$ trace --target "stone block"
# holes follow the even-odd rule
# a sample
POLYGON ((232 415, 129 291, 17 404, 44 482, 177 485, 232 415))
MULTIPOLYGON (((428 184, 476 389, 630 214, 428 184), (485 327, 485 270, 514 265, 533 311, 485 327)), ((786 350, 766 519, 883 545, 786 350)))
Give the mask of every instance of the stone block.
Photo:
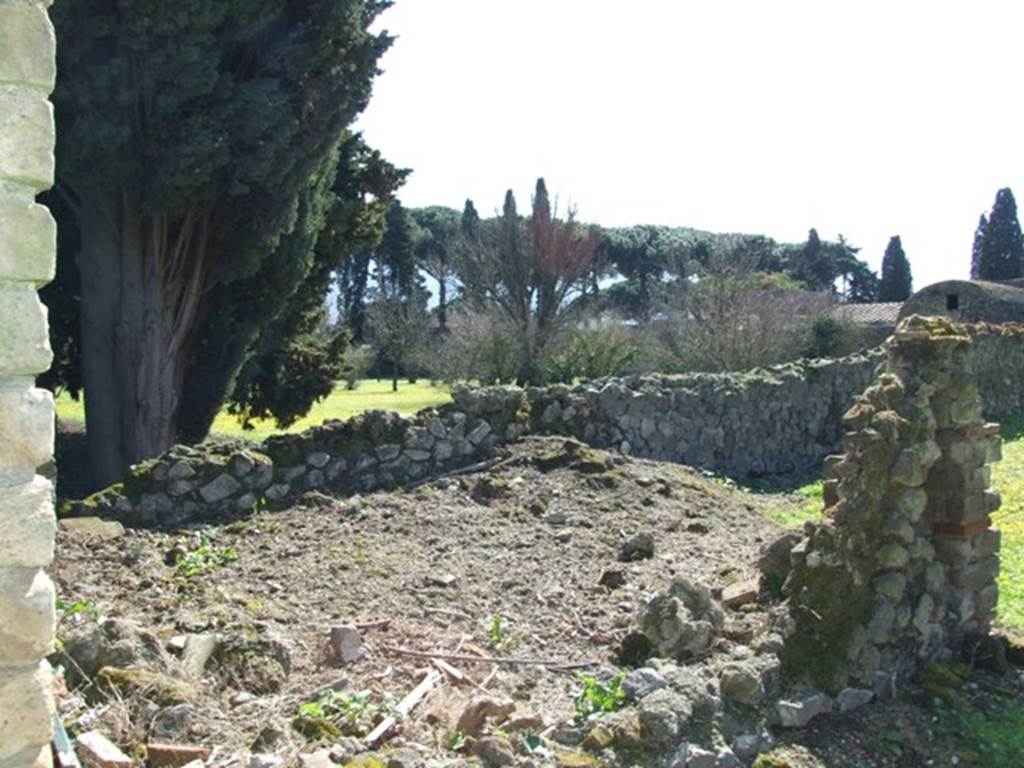
POLYGON ((37 3, 13 2, 0 2, 0 51, 4 52, 0 59, 0 82, 29 84, 49 93, 53 88, 56 74, 55 57, 55 37, 53 28, 45 10, 37 3))
POLYGON ((0 567, 42 568, 50 564, 53 556, 56 521, 53 506, 53 487, 51 481, 36 474, 27 482, 6 486, 0 486, 0 567))
POLYGON ((52 359, 48 336, 46 311, 32 283, 0 283, 0 328, 4 329, 0 348, 0 375, 31 375, 47 370, 52 359))
POLYGON ((0 85, 0 178, 23 183, 38 192, 49 188, 53 185, 54 171, 54 149, 55 135, 53 109, 45 93, 24 86, 0 85))
POLYGON ((45 572, 32 568, 2 568, 0 574, 0 667, 15 667, 30 664, 48 654, 52 648, 52 641, 55 625, 55 593, 53 584, 45 572))
POLYGON ((42 284, 52 280, 55 272, 56 246, 56 224, 49 211, 44 207, 29 200, 0 195, 0 278, 42 284))
POLYGON ((33 470, 51 461, 54 441, 54 410, 52 394, 48 391, 35 388, 31 378, 0 379, 0 470, 33 470))
POLYGON ((52 715, 53 707, 53 688, 52 673, 46 661, 32 666, 15 670, 0 670, 0 764, 16 755, 35 753, 35 748, 49 744, 53 737, 52 715))

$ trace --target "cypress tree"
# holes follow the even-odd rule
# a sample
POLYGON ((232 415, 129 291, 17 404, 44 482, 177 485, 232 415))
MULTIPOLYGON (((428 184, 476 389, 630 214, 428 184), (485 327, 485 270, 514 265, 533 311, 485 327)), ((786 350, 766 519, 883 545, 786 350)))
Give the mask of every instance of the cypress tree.
POLYGON ((978 275, 981 279, 994 280, 1004 280, 1024 277, 1024 241, 1017 215, 1015 199, 1010 188, 1004 188, 998 191, 984 234, 979 264, 978 275))
POLYGON ((59 71, 53 99, 57 118, 57 191, 69 205, 58 226, 76 230, 77 254, 63 249, 57 259, 77 264, 80 280, 81 357, 93 482, 102 486, 118 480, 130 465, 160 453, 178 440, 201 440, 248 359, 263 352, 273 339, 287 347, 286 329, 298 327, 291 309, 321 304, 334 253, 316 254, 316 242, 341 197, 353 214, 371 207, 380 189, 351 190, 344 154, 350 126, 368 103, 378 60, 392 39, 369 28, 388 3, 384 0, 220 0, 138 1, 78 0, 54 5, 59 71))
POLYGON ((878 293, 879 301, 884 302, 900 302, 908 299, 912 291, 912 278, 910 265, 902 248, 899 235, 891 237, 883 256, 878 293))
POLYGON ((981 267, 983 258, 985 237, 988 225, 988 220, 986 214, 981 214, 978 225, 975 231, 971 256, 971 264, 970 275, 971 279, 981 279, 981 267))
POLYGON ((462 236, 468 239, 473 240, 478 238, 480 233, 480 218, 478 213, 472 200, 468 198, 466 199, 460 223, 460 227, 462 236))

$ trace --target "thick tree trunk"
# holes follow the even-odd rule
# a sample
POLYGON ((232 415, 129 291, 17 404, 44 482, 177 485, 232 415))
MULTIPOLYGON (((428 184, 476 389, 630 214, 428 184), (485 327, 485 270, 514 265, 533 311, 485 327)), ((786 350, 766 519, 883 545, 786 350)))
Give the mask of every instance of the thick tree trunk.
POLYGON ((81 322, 83 380, 91 476, 95 488, 104 487, 121 479, 132 464, 156 456, 174 444, 180 391, 185 361, 175 336, 178 311, 174 295, 168 293, 166 282, 167 233, 161 221, 144 220, 127 194, 121 199, 91 200, 83 207, 81 219, 82 247, 79 259, 82 293, 81 322))

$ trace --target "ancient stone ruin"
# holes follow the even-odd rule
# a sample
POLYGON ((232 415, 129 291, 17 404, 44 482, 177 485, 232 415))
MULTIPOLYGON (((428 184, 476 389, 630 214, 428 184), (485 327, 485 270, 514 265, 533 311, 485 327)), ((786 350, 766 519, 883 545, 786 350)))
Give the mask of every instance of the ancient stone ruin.
POLYGON ((985 422, 976 379, 965 361, 970 341, 963 328, 946 321, 914 317, 902 323, 889 343, 885 369, 845 416, 844 452, 827 460, 826 515, 820 523, 809 525, 806 537, 792 550, 793 569, 784 587, 793 626, 783 656, 787 672, 833 694, 851 685, 883 693, 896 690, 921 661, 944 658, 960 650, 966 638, 988 632, 997 602, 999 532, 990 528, 990 515, 999 505, 999 495, 990 488, 989 463, 1000 459, 999 425, 985 422))
POLYGON ((50 393, 34 388, 34 377, 51 365, 46 313, 35 291, 54 277, 56 227, 47 209, 34 201, 35 196, 52 185, 54 169, 54 129, 52 108, 47 98, 55 82, 55 38, 46 10, 51 0, 0 0, 0 765, 12 768, 49 765, 53 722, 52 674, 45 658, 52 646, 54 629, 54 587, 44 570, 52 561, 56 523, 53 512, 53 488, 48 470, 53 454, 53 401, 50 393))

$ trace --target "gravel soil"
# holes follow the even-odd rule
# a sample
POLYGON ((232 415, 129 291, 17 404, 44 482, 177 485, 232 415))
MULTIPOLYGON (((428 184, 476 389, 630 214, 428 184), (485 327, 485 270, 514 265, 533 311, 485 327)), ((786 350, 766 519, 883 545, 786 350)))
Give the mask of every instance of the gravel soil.
MULTIPOLYGON (((547 735, 574 716, 574 698, 580 687, 576 669, 604 680, 618 672, 617 649, 645 601, 679 573, 718 589, 752 576, 760 548, 783 530, 762 513, 779 498, 730 488, 689 468, 594 451, 558 438, 533 438, 503 449, 488 466, 401 491, 338 499, 308 493, 298 505, 186 530, 160 531, 130 529, 112 539, 61 529, 52 571, 62 611, 58 635, 67 637, 102 616, 131 620, 172 650, 181 635, 211 633, 281 642, 291 658, 286 676, 269 682, 259 664, 241 668, 212 660, 187 697, 197 712, 176 740, 218 748, 216 765, 251 752, 271 752, 287 759, 337 741, 301 735, 292 725, 299 708, 326 689, 369 693, 369 706, 350 732, 360 736, 434 668, 428 659, 402 654, 403 650, 454 655, 450 663, 468 678, 461 683, 445 677, 388 740, 388 749, 406 746, 430 758, 455 759, 456 724, 468 701, 485 691, 515 701, 515 715, 541 719, 531 730, 547 735), (330 629, 340 624, 358 624, 366 655, 343 666, 330 653, 330 629), (210 553, 231 553, 204 571, 188 575, 174 557, 202 546, 210 553), (654 557, 621 562, 623 543, 643 532, 654 538, 654 557), (550 664, 497 664, 484 658, 541 660, 550 664), (622 584, 611 589, 601 583, 607 572, 619 572, 622 584)), ((941 736, 903 739, 897 751, 879 735, 895 729, 912 734, 938 731, 930 705, 911 702, 872 705, 854 716, 824 718, 806 730, 786 735, 791 767, 949 765, 941 736)), ((100 700, 87 680, 65 699, 64 721, 99 728, 130 753, 152 738, 156 711, 145 695, 100 700)), ((725 635, 739 640, 764 625, 764 612, 729 612, 725 635)), ((173 649, 165 672, 181 677, 173 649)))

